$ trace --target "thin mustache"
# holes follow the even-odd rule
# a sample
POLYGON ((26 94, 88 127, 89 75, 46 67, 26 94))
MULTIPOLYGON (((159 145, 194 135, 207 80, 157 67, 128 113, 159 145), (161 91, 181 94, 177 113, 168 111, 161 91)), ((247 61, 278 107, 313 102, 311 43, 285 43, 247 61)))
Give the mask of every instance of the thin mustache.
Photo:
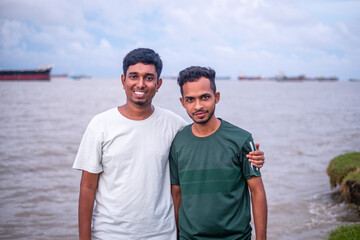
POLYGON ((134 88, 131 90, 136 91, 146 91, 146 89, 144 88, 134 88))
POLYGON ((207 111, 201 110, 197 111, 192 114, 206 113, 207 113, 207 111))

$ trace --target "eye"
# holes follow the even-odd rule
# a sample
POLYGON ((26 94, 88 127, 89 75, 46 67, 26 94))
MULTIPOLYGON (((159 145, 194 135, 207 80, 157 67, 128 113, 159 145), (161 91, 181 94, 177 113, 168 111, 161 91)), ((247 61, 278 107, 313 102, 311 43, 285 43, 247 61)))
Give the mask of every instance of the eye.
POLYGON ((207 100, 211 97, 209 95, 205 95, 203 96, 202 97, 203 100, 207 100))
POLYGON ((188 97, 184 99, 186 100, 184 101, 189 102, 193 102, 194 99, 190 97, 188 97))
POLYGON ((129 79, 133 79, 131 80, 137 79, 137 75, 129 75, 129 79))
POLYGON ((150 76, 146 77, 146 80, 149 81, 153 81, 154 79, 154 77, 153 76, 150 76))

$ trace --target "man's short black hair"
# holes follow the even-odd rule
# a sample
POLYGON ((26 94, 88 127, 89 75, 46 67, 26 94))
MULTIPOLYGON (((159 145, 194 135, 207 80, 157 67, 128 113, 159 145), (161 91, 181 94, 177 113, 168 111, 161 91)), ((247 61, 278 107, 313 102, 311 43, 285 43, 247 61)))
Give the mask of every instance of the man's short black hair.
POLYGON ((157 54, 154 50, 147 48, 138 48, 131 51, 124 57, 123 62, 123 73, 126 78, 127 69, 128 71, 129 66, 134 65, 138 63, 149 64, 153 64, 157 73, 159 79, 163 66, 162 61, 158 53, 157 54))
POLYGON ((196 81, 202 77, 204 77, 210 80, 210 86, 214 93, 215 94, 216 93, 216 89, 215 78, 216 74, 215 70, 214 70, 209 67, 192 66, 180 71, 179 75, 177 79, 177 82, 180 87, 180 91, 182 96, 183 96, 183 85, 187 82, 192 82, 196 81))

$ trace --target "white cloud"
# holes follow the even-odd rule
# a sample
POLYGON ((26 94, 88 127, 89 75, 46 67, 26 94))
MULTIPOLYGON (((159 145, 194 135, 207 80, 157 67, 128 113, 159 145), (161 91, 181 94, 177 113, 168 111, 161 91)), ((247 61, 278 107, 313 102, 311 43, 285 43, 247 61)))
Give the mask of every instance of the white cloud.
POLYGON ((108 50, 110 49, 111 51, 111 46, 109 42, 105 39, 101 39, 100 41, 99 48, 102 50, 108 50))
POLYGON ((236 75, 240 71, 256 74, 261 73, 274 74, 279 70, 314 72, 313 68, 325 69, 337 65, 336 74, 347 76, 346 72, 341 70, 341 66, 348 69, 355 66, 354 60, 358 59, 360 40, 360 30, 356 30, 359 11, 353 10, 360 5, 357 1, 293 1, 275 0, 271 1, 261 0, 223 0, 200 1, 185 0, 181 3, 162 0, 119 1, 115 0, 99 1, 84 1, 55 0, 49 1, 23 0, 12 1, 2 0, 0 4, 0 27, 1 31, 0 48, 0 67, 5 65, 11 67, 34 58, 39 61, 55 63, 58 69, 65 69, 70 66, 84 70, 92 71, 99 75, 113 71, 118 74, 122 57, 130 50, 136 47, 151 47, 158 51, 164 59, 164 73, 171 74, 190 64, 213 66, 223 75, 236 75), (102 66, 100 69, 89 66, 102 66), (341 14, 336 8, 341 9, 341 14))
POLYGON ((8 49, 19 46, 20 45, 23 38, 23 35, 29 32, 31 32, 30 31, 24 23, 18 21, 10 20, 5 20, 4 22, 0 23, 0 43, 2 48, 4 49, 8 49))

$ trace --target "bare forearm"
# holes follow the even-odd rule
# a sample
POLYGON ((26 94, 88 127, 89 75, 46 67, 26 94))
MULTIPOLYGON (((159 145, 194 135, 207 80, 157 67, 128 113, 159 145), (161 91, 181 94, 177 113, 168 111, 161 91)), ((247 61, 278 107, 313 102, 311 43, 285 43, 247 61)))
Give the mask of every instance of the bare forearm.
POLYGON ((91 227, 92 215, 94 204, 94 195, 91 189, 82 188, 80 192, 79 201, 78 217, 79 231, 79 240, 90 240, 91 238, 91 227))
POLYGON ((176 223, 178 226, 179 211, 179 209, 181 201, 181 195, 179 199, 178 197, 175 201, 174 199, 174 203, 175 215, 176 223))
POLYGON ((80 187, 79 203, 78 212, 79 236, 79 240, 91 240, 91 228, 92 216, 94 205, 95 195, 97 187, 98 181, 98 174, 88 173, 90 172, 83 171, 80 187))
POLYGON ((255 229, 256 236, 256 240, 264 240, 266 239, 267 219, 267 204, 265 192, 266 191, 260 189, 253 192, 252 193, 252 205, 255 229))
POLYGON ((178 224, 179 213, 179 209, 181 202, 181 193, 180 186, 172 185, 172 189, 171 192, 174 204, 175 216, 176 223, 178 231, 179 231, 178 224))

